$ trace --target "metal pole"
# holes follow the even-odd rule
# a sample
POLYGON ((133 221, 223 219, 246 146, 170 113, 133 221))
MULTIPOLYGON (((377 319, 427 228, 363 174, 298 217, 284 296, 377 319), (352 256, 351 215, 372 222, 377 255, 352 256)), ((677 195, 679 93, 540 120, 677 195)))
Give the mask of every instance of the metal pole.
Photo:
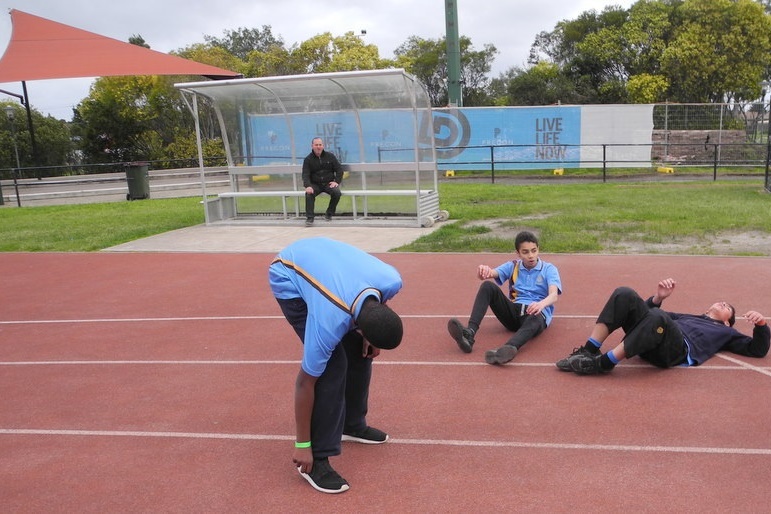
MULTIPOLYGON (((23 102, 26 108, 27 122, 30 135, 31 148, 32 152, 32 160, 33 166, 40 166, 39 157, 35 134, 27 91, 26 82, 22 81, 23 94, 24 98, 23 102)), ((42 180, 41 170, 37 168, 36 173, 38 180, 42 180)))
POLYGON ((448 99, 449 106, 456 107, 462 107, 461 59, 459 39, 457 4, 457 0, 445 0, 445 7, 446 35, 447 75, 448 99))
POLYGON ((13 176, 14 187, 17 201, 17 206, 21 208, 21 205, 17 178, 19 173, 20 167, 20 161, 18 152, 18 148, 16 140, 16 135, 13 120, 11 120, 13 143, 15 155, 17 166, 12 172, 13 176))
POLYGON ((490 150, 491 170, 491 183, 495 183, 495 170, 494 151, 494 147, 490 145, 490 150))
POLYGON ((17 200, 17 206, 21 208, 20 196, 19 194, 17 177, 21 167, 16 138, 15 123, 15 110, 11 105, 5 107, 6 114, 10 123, 17 168, 12 172, 15 192, 17 200))

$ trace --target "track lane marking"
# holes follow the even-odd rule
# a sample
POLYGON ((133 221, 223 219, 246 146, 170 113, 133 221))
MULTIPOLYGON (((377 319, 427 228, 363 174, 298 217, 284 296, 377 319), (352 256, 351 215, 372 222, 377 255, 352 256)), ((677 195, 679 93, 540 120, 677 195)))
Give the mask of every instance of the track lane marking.
MULTIPOLYGON (((280 365, 300 365, 300 360, 158 360, 81 360, 73 361, 63 360, 61 361, 0 361, 0 366, 60 366, 139 365, 280 365)), ((383 361, 373 362, 377 366, 472 366, 489 367, 490 365, 482 361, 466 362, 444 361, 383 361)), ((713 366, 705 365, 690 367, 677 367, 671 369, 713 371, 756 371, 771 376, 771 368, 748 365, 737 359, 728 359, 736 362, 737 366, 713 366)), ((541 367, 554 368, 554 363, 531 363, 514 362, 504 365, 508 367, 541 367)), ((629 368, 654 369, 651 365, 644 363, 638 364, 626 363, 618 366, 618 369, 629 368)))
MULTIPOLYGON (((605 451, 626 452, 641 452, 740 455, 771 455, 771 448, 707 447, 674 446, 616 445, 572 443, 553 443, 537 442, 435 439, 412 439, 390 438, 389 444, 432 446, 514 448, 605 451)), ((211 439, 271 441, 289 442, 295 440, 295 435, 247 434, 183 432, 163 432, 92 430, 22 429, 18 428, 0 428, 0 435, 62 436, 85 437, 139 437, 162 438, 211 439)))
MULTIPOLYGON (((132 323, 182 321, 229 321, 233 320, 237 321, 242 320, 284 320, 284 315, 243 315, 241 316, 207 316, 173 317, 131 318, 95 318, 73 319, 27 320, 0 320, 0 325, 5 325, 48 324, 107 323, 132 323)), ((412 315, 400 314, 400 318, 415 319, 447 319, 453 317, 461 317, 464 315, 412 315)), ((596 316, 573 315, 553 316, 558 319, 596 319, 596 316)), ((495 318, 491 315, 486 315, 485 318, 495 318)))

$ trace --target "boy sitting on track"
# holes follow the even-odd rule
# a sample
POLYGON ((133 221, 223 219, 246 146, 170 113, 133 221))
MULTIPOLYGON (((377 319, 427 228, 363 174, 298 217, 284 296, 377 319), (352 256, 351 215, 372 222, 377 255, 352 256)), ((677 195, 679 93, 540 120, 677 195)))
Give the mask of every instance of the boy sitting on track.
POLYGON ((503 364, 512 360, 523 345, 545 330, 551 322, 555 303, 561 293, 561 280, 557 267, 551 264, 540 260, 538 240, 532 232, 522 231, 515 237, 515 248, 518 259, 506 262, 495 268, 484 265, 479 266, 477 271, 478 279, 485 281, 479 286, 467 327, 465 327, 455 318, 448 320, 448 331, 463 352, 470 353, 475 342, 475 336, 489 306, 497 318, 506 328, 516 333, 504 345, 495 350, 488 350, 485 354, 485 361, 490 364, 503 364), (500 287, 504 282, 508 282, 508 297, 503 292, 500 287))

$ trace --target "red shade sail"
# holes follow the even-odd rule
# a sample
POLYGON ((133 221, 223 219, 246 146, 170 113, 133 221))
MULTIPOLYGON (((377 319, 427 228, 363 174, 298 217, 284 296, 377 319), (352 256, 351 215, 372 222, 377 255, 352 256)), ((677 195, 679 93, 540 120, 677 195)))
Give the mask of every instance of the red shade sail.
POLYGON ((0 61, 0 83, 23 81, 87 77, 146 75, 200 75, 215 79, 222 79, 240 77, 237 73, 117 40, 39 17, 15 9, 10 11, 12 23, 12 32, 10 42, 0 61))

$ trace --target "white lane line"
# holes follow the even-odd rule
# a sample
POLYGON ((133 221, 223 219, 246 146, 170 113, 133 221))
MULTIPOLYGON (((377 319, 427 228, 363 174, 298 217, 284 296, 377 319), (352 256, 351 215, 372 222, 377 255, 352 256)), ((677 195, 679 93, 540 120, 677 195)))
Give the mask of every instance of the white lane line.
POLYGON ((741 361, 741 360, 731 356, 724 353, 719 353, 715 356, 734 363, 740 368, 758 372, 767 376, 771 376, 771 370, 748 363, 741 361))
POLYGON ((180 360, 105 360, 101 361, 8 361, 0 362, 0 366, 23 366, 46 365, 284 365, 286 364, 297 365, 301 364, 299 360, 243 360, 223 361, 201 360, 203 361, 180 360))
MULTIPOLYGON (((685 453, 745 455, 771 455, 771 448, 704 447, 676 446, 612 445, 569 443, 553 443, 514 441, 492 441, 433 439, 408 439, 390 438, 389 444, 466 447, 483 448, 487 447, 500 448, 517 448, 595 451, 685 453)), ((296 436, 286 435, 213 433, 181 432, 110 431, 102 430, 71 430, 0 428, 0 435, 66 436, 95 437, 140 437, 165 438, 210 439, 276 441, 294 441, 296 436)))
MULTIPOLYGON (((106 323, 137 323, 180 321, 213 321, 246 320, 281 320, 286 319, 281 315, 242 315, 240 316, 201 316, 179 317, 157 317, 135 318, 106 318, 72 319, 28 320, 0 320, 0 325, 29 324, 106 323)), ((436 319, 463 318, 468 314, 434 314, 418 315, 400 314, 401 318, 416 319, 436 319)), ((596 320, 597 315, 555 315, 554 319, 596 320)), ((494 315, 488 313, 485 318, 494 319, 494 315)), ((737 316, 736 320, 745 319, 737 316)))
POLYGON ((200 317, 173 317, 151 318, 107 318, 85 319, 63 319, 41 320, 10 320, 0 321, 0 325, 10 325, 17 324, 21 325, 28 324, 62 324, 95 323, 137 323, 161 322, 178 321, 218 321, 241 320, 278 319, 284 319, 284 316, 204 316, 200 317))
MULTIPOLYGON (((299 360, 177 360, 106 360, 90 361, 80 360, 76 361, 63 360, 61 361, 0 361, 0 366, 46 366, 133 365, 275 365, 300 365, 299 360)), ((465 367, 470 366, 489 367, 490 365, 480 361, 466 362, 438 361, 388 361, 382 360, 373 363, 378 366, 432 366, 465 367)), ((728 358, 739 364, 735 366, 713 366, 705 365, 694 367, 678 367, 673 369, 701 371, 743 371, 747 370, 756 371, 771 376, 771 368, 766 368, 747 365, 738 360, 728 358)), ((520 363, 508 363, 506 367, 538 367, 555 368, 553 363, 520 363)), ((624 363, 618 368, 638 368, 653 369, 651 365, 643 363, 639 364, 624 363)))
POLYGON ((505 441, 440 440, 401 439, 388 440, 398 444, 433 445, 475 447, 504 447, 542 449, 560 449, 593 450, 628 452, 653 452, 686 453, 733 454, 756 455, 771 455, 771 448, 747 448, 713 447, 663 446, 621 445, 611 445, 568 443, 549 443, 505 441))
POLYGON ((0 428, 0 435, 30 435, 75 436, 106 437, 144 437, 167 438, 212 439, 257 440, 285 441, 295 440, 295 436, 247 434, 207 433, 183 432, 161 432, 127 431, 85 430, 63 430, 41 429, 6 429, 0 428))
MULTIPOLYGON (((284 316, 280 315, 245 315, 241 316, 208 316, 174 317, 130 318, 103 318, 81 319, 61 319, 39 320, 0 320, 0 325, 50 324, 105 323, 141 323, 158 322, 181 321, 219 321, 242 320, 285 320, 284 316)), ((448 319, 452 317, 462 317, 465 315, 414 315, 400 314, 400 318, 419 319, 448 319)), ((596 316, 574 315, 564 315, 560 316, 554 316, 555 319, 596 319, 596 316)), ((487 315, 486 318, 492 318, 495 316, 487 315)))

